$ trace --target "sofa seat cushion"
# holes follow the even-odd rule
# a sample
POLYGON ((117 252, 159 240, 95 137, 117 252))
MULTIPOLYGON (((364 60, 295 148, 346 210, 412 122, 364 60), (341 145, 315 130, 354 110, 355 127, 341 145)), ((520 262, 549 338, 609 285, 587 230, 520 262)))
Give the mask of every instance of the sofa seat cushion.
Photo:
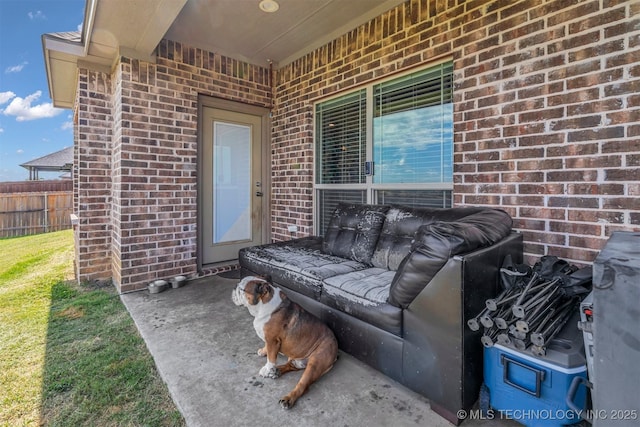
POLYGON ((322 293, 320 301, 330 307, 343 312, 395 335, 401 336, 402 330, 402 310, 388 303, 389 290, 395 272, 379 268, 369 268, 367 269, 330 277, 323 281, 322 293))
POLYGON ((323 244, 323 252, 363 263, 369 264, 378 240, 379 234, 385 220, 387 211, 390 207, 384 205, 348 204, 340 203, 333 213, 325 234, 323 244))
POLYGON ((274 283, 290 288, 304 295, 318 300, 320 297, 323 280, 332 276, 349 273, 367 268, 364 264, 324 253, 321 251, 322 239, 318 237, 310 237, 241 249, 239 256, 239 262, 242 267, 260 275, 270 275, 274 283))
POLYGON ((420 226, 440 221, 444 222, 455 221, 484 210, 481 208, 470 207, 445 209, 439 208, 414 208, 394 205, 390 207, 387 213, 371 262, 374 267, 385 268, 392 270, 397 270, 401 262, 409 253, 417 231, 420 226))

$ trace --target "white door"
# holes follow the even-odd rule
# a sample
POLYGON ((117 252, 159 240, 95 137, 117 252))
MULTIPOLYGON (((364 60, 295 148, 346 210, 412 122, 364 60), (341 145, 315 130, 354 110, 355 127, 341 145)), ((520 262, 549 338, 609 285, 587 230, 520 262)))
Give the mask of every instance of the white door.
POLYGON ((203 188, 202 230, 201 234, 203 254, 203 265, 236 259, 240 248, 262 244, 262 221, 263 197, 261 160, 262 117, 219 109, 203 107, 203 188))

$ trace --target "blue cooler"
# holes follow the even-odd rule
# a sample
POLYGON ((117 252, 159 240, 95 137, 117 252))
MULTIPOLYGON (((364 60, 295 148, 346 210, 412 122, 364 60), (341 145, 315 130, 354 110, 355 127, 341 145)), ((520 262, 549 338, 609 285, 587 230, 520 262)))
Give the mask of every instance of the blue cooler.
MULTIPOLYGON (((577 317, 569 320, 563 329, 547 347, 546 355, 542 357, 535 356, 527 350, 523 351, 497 344, 484 350, 484 379, 489 396, 481 397, 481 404, 488 397, 492 418, 510 418, 527 426, 558 426, 575 424, 581 421, 580 415, 569 408, 565 402, 573 378, 577 376, 586 377, 587 369, 582 334, 577 328, 577 317)), ((582 386, 573 400, 577 408, 586 409, 586 390, 582 386)))

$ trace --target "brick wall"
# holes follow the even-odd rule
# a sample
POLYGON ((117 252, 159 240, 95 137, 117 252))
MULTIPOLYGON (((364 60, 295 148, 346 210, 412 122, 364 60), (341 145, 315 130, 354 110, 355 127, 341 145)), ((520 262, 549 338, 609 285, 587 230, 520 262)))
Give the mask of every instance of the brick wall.
MULTIPOLYGON (((111 157, 104 160, 110 188, 110 212, 104 212, 111 234, 101 264, 101 276, 112 277, 119 290, 124 292, 146 286, 152 280, 180 275, 197 275, 197 192, 198 94, 206 95, 263 106, 271 104, 271 90, 268 69, 251 65, 169 41, 162 41, 157 50, 157 62, 153 63, 122 57, 113 74, 113 101, 110 112, 114 122, 109 124, 108 141, 100 140, 101 149, 110 149, 111 157)), ((96 108, 95 93, 91 92, 88 97, 83 97, 80 102, 96 108)), ((81 167, 80 176, 81 187, 85 186, 91 172, 81 167)), ((94 216, 96 212, 81 210, 81 217, 94 216)), ((80 248, 94 243, 88 238, 80 248)), ((100 133, 102 123, 98 123, 95 133, 100 133)))
POLYGON ((111 277, 110 253, 111 249, 111 158, 113 118, 111 114, 112 98, 110 77, 102 73, 80 69, 78 80, 76 122, 74 136, 74 211, 79 215, 79 222, 74 228, 76 243, 76 260, 77 280, 82 281, 99 280, 111 277))
POLYGON ((452 57, 455 73, 454 108, 454 201, 456 205, 498 206, 508 211, 515 219, 515 228, 524 233, 528 263, 547 253, 579 263, 590 263, 613 230, 639 230, 640 218, 640 2, 629 1, 501 1, 411 0, 277 71, 272 146, 273 178, 273 240, 290 238, 286 226, 296 222, 304 235, 312 232, 313 101, 441 58, 452 57))
POLYGON ((454 204, 496 206, 505 209, 515 218, 515 228, 524 233, 529 263, 544 254, 553 254, 578 263, 590 263, 613 230, 638 230, 640 221, 640 95, 640 4, 630 1, 507 1, 411 0, 276 71, 273 83, 270 70, 169 41, 160 42, 156 64, 123 57, 111 77, 80 69, 76 162, 79 250, 79 279, 112 277, 121 291, 139 288, 155 278, 195 273, 197 232, 197 110, 199 94, 273 108, 271 149, 272 165, 272 240, 290 239, 287 225, 297 224, 299 237, 313 233, 313 103, 325 97, 445 58, 453 59, 455 72, 454 111, 455 141, 454 204))

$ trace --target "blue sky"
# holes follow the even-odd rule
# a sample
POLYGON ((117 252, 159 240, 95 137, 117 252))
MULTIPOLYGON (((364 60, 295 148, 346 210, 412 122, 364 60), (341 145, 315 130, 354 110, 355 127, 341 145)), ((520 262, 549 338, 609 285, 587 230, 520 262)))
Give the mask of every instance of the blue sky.
MULTIPOLYGON (((49 96, 41 38, 44 33, 71 31, 77 30, 81 27, 84 15, 85 0, 0 0, 0 182, 9 181, 20 181, 28 179, 28 171, 18 165, 73 145, 72 111, 65 109, 55 109, 49 96)), ((50 174, 42 173, 40 178, 57 178, 57 173, 50 174)))

